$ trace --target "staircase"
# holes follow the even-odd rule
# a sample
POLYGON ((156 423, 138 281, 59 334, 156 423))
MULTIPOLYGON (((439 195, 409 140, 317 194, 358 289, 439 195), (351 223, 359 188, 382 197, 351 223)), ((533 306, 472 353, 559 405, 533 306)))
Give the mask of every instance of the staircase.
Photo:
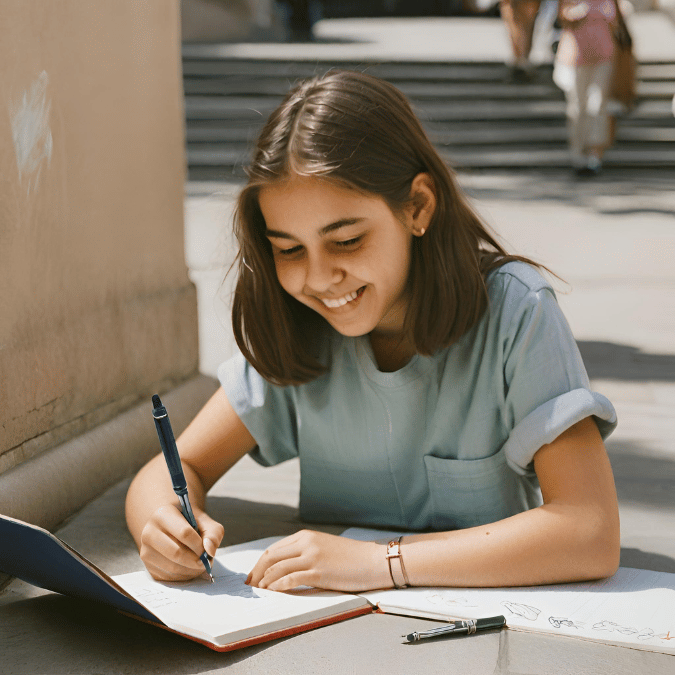
MULTIPOLYGON (((460 171, 556 171, 568 169, 564 95, 551 81, 551 66, 541 65, 533 82, 522 84, 508 82, 508 70, 502 62, 423 63, 415 62, 366 63, 362 62, 340 62, 340 68, 366 70, 393 83, 410 98, 430 137, 446 161, 460 171)), ((241 181, 244 177, 243 167, 262 124, 294 82, 336 67, 336 63, 218 58, 216 45, 210 55, 202 44, 197 51, 183 45, 183 64, 189 180, 194 181, 241 181)), ((638 72, 638 105, 629 115, 619 120, 615 145, 605 154, 605 172, 675 169, 675 121, 671 107, 675 86, 675 62, 642 63, 638 72)))

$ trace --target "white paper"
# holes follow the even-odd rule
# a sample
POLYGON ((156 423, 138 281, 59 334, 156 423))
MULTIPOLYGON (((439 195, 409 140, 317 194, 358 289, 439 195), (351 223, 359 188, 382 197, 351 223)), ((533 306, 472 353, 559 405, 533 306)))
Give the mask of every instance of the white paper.
POLYGON ((266 548, 281 537, 275 537, 240 545, 219 549, 212 565, 214 583, 206 576, 187 582, 157 582, 145 571, 115 576, 114 580, 139 602, 151 611, 169 627, 184 633, 222 645, 317 619, 364 605, 364 601, 357 596, 306 588, 284 593, 250 587, 244 583, 248 574, 266 548))

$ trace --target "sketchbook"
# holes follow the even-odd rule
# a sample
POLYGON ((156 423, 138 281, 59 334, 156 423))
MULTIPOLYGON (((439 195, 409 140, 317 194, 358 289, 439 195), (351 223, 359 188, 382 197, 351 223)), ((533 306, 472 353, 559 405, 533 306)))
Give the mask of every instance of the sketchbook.
POLYGON ((245 583, 248 574, 266 548, 281 536, 219 549, 212 566, 215 583, 205 577, 186 582, 157 582, 145 571, 111 577, 57 537, 42 528, 0 515, 0 571, 42 588, 78 598, 103 602, 126 614, 193 639, 217 651, 228 651, 299 633, 373 611, 367 599, 355 595, 305 588, 283 593, 249 587, 245 583))
MULTIPOLYGON (((382 612, 440 620, 473 619, 504 614, 507 629, 559 635, 648 651, 675 654, 675 574, 621 567, 612 578, 589 582, 513 588, 414 588, 360 593, 382 612)), ((359 540, 379 539, 370 529, 350 528, 342 535, 359 540)))

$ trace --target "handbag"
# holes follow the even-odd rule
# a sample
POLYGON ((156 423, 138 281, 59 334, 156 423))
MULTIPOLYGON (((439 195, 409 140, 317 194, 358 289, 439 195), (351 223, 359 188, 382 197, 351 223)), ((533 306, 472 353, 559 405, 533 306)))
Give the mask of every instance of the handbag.
POLYGON ((609 94, 609 98, 619 102, 629 109, 633 108, 637 99, 636 86, 636 74, 637 64, 632 48, 634 42, 617 4, 617 8, 617 27, 612 32, 614 43, 613 71, 609 94))

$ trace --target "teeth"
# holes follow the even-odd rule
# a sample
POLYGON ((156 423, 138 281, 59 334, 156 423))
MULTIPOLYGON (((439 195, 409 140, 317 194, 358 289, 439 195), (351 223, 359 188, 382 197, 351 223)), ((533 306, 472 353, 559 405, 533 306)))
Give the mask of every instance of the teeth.
POLYGON ((323 298, 321 299, 325 306, 329 308, 337 308, 345 305, 349 302, 355 299, 358 295, 358 291, 354 291, 346 295, 341 298, 335 299, 329 299, 323 298))

